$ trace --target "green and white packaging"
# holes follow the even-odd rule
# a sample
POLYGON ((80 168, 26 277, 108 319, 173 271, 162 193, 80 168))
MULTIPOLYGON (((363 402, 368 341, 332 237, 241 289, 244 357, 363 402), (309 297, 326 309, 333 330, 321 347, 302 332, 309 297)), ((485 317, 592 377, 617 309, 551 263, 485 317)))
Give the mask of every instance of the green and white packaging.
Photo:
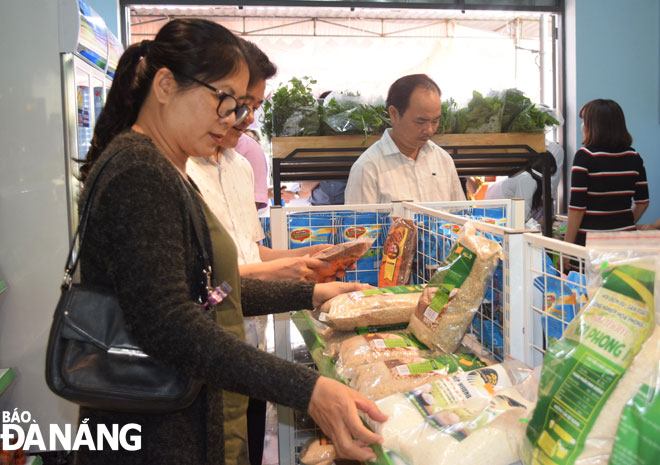
MULTIPOLYGON (((637 446, 651 437, 652 425, 660 422, 655 406, 655 395, 651 395, 648 386, 656 386, 660 353, 660 335, 656 315, 658 296, 658 241, 645 234, 600 233, 594 237, 589 237, 590 270, 589 304, 567 328, 563 337, 550 345, 546 353, 541 376, 537 406, 529 423, 521 456, 526 465, 591 465, 660 463, 657 453, 650 462, 641 460, 649 449, 637 446), (642 419, 648 427, 644 430, 631 425, 642 419)), ((657 442, 657 430, 653 441, 657 442)))

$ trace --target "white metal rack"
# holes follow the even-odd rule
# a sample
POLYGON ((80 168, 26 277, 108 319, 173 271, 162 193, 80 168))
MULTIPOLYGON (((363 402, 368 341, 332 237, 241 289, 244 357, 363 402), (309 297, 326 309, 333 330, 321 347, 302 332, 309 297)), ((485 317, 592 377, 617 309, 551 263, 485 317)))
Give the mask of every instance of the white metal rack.
MULTIPOLYGON (((520 200, 483 202, 453 202, 428 204, 400 203, 372 205, 347 205, 341 206, 276 208, 271 210, 271 236, 273 249, 289 249, 290 218, 310 215, 308 225, 312 226, 311 214, 327 214, 331 220, 330 224, 336 225, 336 220, 347 214, 373 213, 378 215, 377 225, 384 228, 383 233, 386 238, 390 215, 412 219, 418 227, 418 242, 428 241, 436 245, 432 251, 422 246, 417 253, 413 280, 419 283, 425 283, 432 273, 433 267, 440 263, 450 249, 455 239, 457 229, 471 219, 484 217, 479 208, 499 209, 502 225, 478 222, 477 232, 502 244, 504 257, 500 278, 495 277, 490 284, 490 302, 482 306, 471 329, 478 343, 496 359, 501 360, 506 354, 521 359, 526 351, 522 337, 524 320, 524 297, 522 280, 510 277, 522 275, 524 266, 522 241, 524 218, 524 202, 520 200)), ((278 435, 280 465, 297 465, 300 444, 316 433, 296 425, 296 417, 291 409, 278 407, 279 430, 278 435)), ((296 360, 295 354, 305 344, 287 315, 276 315, 274 327, 275 333, 275 351, 278 356, 291 360, 296 360)), ((384 240, 375 244, 375 248, 381 247, 384 240)), ((527 234, 534 237, 541 234, 527 234)))

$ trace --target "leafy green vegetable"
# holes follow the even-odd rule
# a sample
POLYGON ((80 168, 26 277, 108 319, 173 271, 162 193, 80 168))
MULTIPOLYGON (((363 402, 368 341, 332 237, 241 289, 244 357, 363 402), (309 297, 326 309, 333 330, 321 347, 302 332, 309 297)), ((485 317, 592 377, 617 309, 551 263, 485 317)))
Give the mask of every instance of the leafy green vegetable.
POLYGON ((502 117, 502 132, 509 132, 508 128, 515 119, 521 112, 529 110, 529 108, 533 107, 533 103, 529 98, 525 97, 523 92, 518 89, 512 88, 504 91, 504 103, 505 101, 502 117))
POLYGON ((322 108, 323 132, 324 135, 342 134, 363 134, 365 138, 371 134, 383 132, 385 128, 389 126, 389 119, 384 105, 373 105, 358 103, 351 101, 345 101, 339 102, 333 98, 328 105, 322 108))
POLYGON ((318 82, 307 75, 300 79, 294 77, 275 91, 271 99, 264 102, 264 118, 262 124, 262 132, 270 139, 274 136, 299 136, 318 135, 320 131, 320 116, 317 102, 312 93, 311 85, 318 82))
POLYGON ((518 114, 509 126, 507 132, 541 133, 544 133, 546 126, 560 125, 559 121, 552 117, 549 111, 545 111, 534 106, 532 106, 518 114))
POLYGON ((496 133, 501 132, 502 122, 502 114, 504 103, 498 96, 485 97, 477 91, 473 91, 473 97, 466 108, 459 109, 456 114, 456 133, 496 133))

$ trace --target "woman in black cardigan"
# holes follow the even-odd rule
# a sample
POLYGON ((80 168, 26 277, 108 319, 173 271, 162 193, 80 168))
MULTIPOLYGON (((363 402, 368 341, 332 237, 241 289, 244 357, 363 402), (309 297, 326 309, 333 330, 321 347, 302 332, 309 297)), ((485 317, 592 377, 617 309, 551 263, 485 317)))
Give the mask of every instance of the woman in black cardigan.
POLYGON ((244 56, 236 38, 223 27, 205 20, 175 20, 164 26, 154 40, 130 46, 122 55, 106 105, 98 119, 91 147, 81 171, 84 180, 96 179, 95 161, 112 157, 99 177, 81 259, 81 276, 84 283, 113 286, 132 334, 145 352, 166 362, 186 374, 207 380, 197 399, 187 408, 163 414, 141 414, 80 408, 80 416, 89 426, 135 423, 141 425, 142 448, 138 451, 78 451, 75 461, 80 464, 223 464, 225 460, 222 389, 308 411, 319 426, 331 437, 341 455, 364 461, 375 457, 366 445, 380 441, 380 437, 363 427, 357 410, 363 410, 378 422, 386 419, 373 403, 346 386, 299 365, 287 362, 250 346, 223 326, 239 322, 243 313, 248 316, 313 307, 337 294, 359 288, 354 284, 273 283, 239 278, 234 243, 207 209, 184 175, 187 156, 204 156, 216 149, 219 138, 244 114, 236 99, 245 94, 248 78, 244 56), (226 280, 234 290, 215 308, 219 325, 205 318, 198 310, 199 278, 203 266, 198 256, 185 200, 186 190, 193 196, 196 213, 203 220, 206 249, 212 252, 214 286, 226 280))

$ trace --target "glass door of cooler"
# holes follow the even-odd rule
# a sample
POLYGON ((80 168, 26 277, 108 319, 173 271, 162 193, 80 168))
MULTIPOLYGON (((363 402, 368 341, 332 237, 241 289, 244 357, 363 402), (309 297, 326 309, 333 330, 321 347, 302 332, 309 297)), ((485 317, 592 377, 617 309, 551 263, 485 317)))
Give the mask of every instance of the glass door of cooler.
POLYGON ((79 179, 80 165, 84 159, 89 149, 96 120, 104 104, 106 95, 106 89, 110 84, 103 71, 72 54, 63 54, 62 59, 65 130, 66 169, 70 233, 72 237, 78 222, 78 202, 81 186, 79 179))

